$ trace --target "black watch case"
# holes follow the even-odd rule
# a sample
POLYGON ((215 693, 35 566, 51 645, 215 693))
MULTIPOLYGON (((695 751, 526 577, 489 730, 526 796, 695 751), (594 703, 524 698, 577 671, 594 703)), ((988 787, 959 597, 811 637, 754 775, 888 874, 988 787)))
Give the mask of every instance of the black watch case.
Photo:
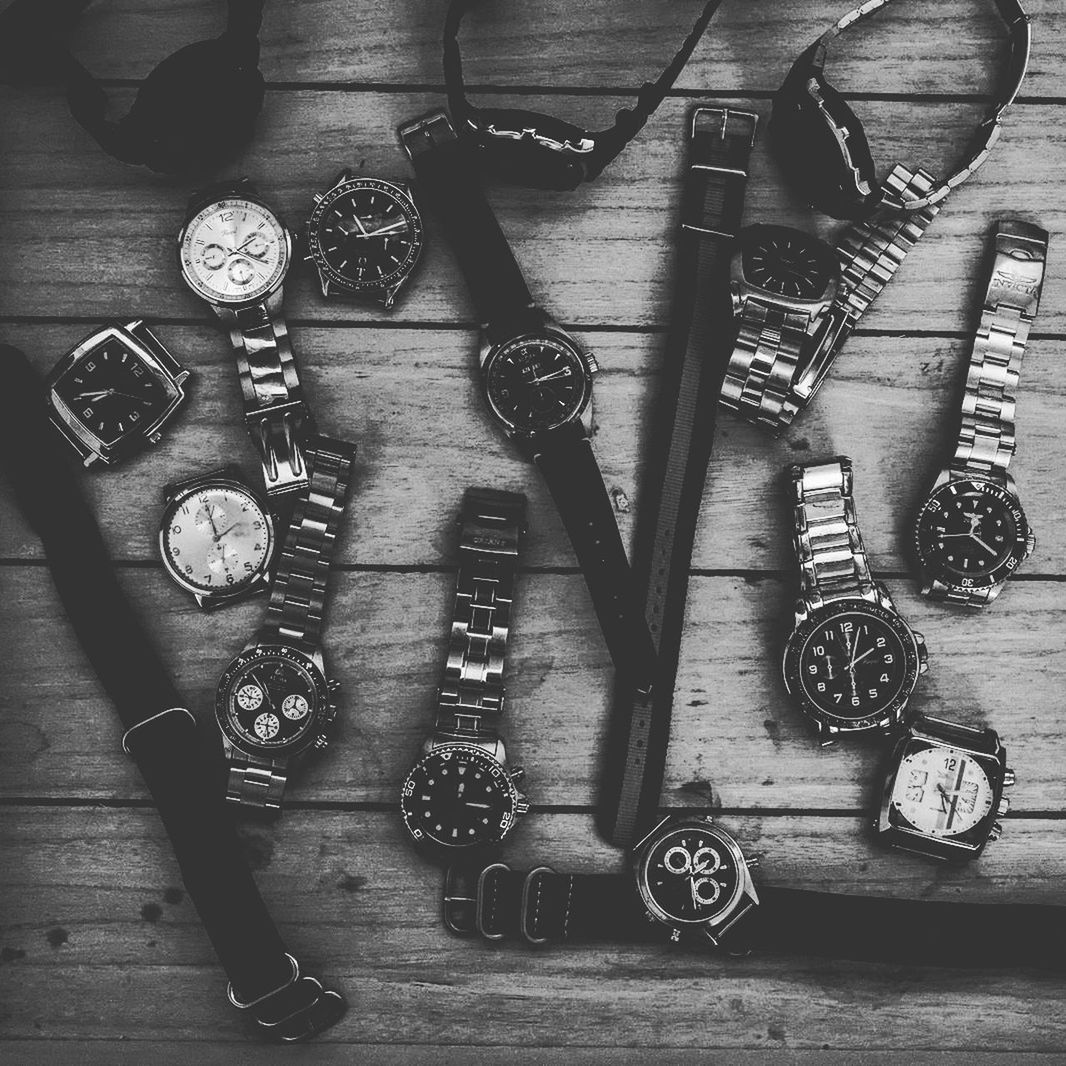
POLYGON ((835 250, 817 237, 790 227, 767 224, 757 224, 743 228, 736 237, 736 247, 731 260, 731 290, 736 311, 745 298, 754 295, 767 303, 808 314, 813 320, 828 310, 836 296, 840 281, 840 265, 835 250))

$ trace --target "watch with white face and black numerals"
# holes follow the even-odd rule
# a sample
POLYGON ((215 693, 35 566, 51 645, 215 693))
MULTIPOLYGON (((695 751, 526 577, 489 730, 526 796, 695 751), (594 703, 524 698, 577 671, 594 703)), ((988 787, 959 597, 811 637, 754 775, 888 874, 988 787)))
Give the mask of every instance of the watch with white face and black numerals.
POLYGON ((73 347, 50 372, 46 381, 50 420, 87 467, 97 462, 109 466, 160 440, 161 432, 186 398, 183 385, 190 375, 140 319, 121 324, 111 323, 96 330, 73 347))
MULTIPOLYGON (((749 421, 777 434, 787 428, 818 391, 842 345, 940 209, 934 204, 906 214, 887 207, 843 229, 835 249, 816 237, 789 227, 756 224, 741 231, 733 260, 731 288, 738 331, 723 387, 722 404, 749 421)), ((913 172, 899 163, 886 178, 885 186, 900 203, 922 197, 936 182, 925 170, 913 172)))
POLYGON ((293 759, 311 750, 325 749, 337 711, 334 701, 340 683, 327 678, 320 641, 329 567, 343 514, 356 446, 319 435, 307 442, 310 482, 306 491, 298 497, 279 557, 264 626, 228 665, 218 683, 215 710, 229 767, 226 799, 251 808, 279 809, 293 759))
POLYGON ((159 547, 165 570, 180 587, 192 594, 200 607, 207 609, 233 602, 267 588, 275 544, 274 521, 266 505, 245 481, 236 466, 230 466, 182 481, 170 483, 164 489, 164 510, 159 533, 159 547))
POLYGON ((989 841, 998 839, 1003 829, 996 818, 1008 812, 1010 806, 1002 791, 1015 783, 1015 773, 1006 766, 1006 753, 997 732, 991 728, 977 729, 919 714, 892 752, 888 761, 875 828, 881 841, 896 848, 947 861, 962 862, 978 857, 989 841))
POLYGON ((423 248, 422 221, 409 184, 356 175, 348 169, 342 171, 327 190, 314 196, 315 205, 306 225, 306 260, 314 265, 320 281, 323 295, 360 298, 381 303, 388 310, 416 267, 423 248))
POLYGON ((477 933, 489 940, 522 939, 535 945, 558 942, 618 941, 652 943, 666 941, 745 954, 743 928, 760 903, 750 871, 758 860, 746 857, 737 841, 710 817, 667 817, 660 821, 635 847, 629 874, 559 874, 544 866, 525 872, 511 870, 501 862, 478 869, 457 865, 450 867, 445 887, 444 922, 450 930, 461 935, 477 933))
POLYGON ((280 218, 260 197, 247 178, 212 186, 193 196, 177 243, 182 276, 192 292, 210 305, 228 333, 239 375, 246 425, 261 462, 267 495, 277 496, 305 489, 309 478, 304 450, 306 437, 313 432, 313 421, 306 405, 282 309, 284 281, 292 259, 292 237, 280 218))
POLYGON ((854 503, 852 462, 846 457, 838 457, 831 462, 789 468, 789 490, 793 513, 793 541, 800 568, 801 592, 795 608, 795 624, 784 649, 783 674, 787 691, 804 714, 815 724, 823 744, 831 743, 836 734, 890 730, 905 720, 908 702, 920 674, 928 668, 925 641, 897 612, 885 586, 873 579, 857 521, 854 503))
POLYGON ((400 808, 404 824, 413 841, 432 855, 455 855, 496 846, 507 837, 530 806, 517 784, 525 772, 510 765, 497 726, 504 707, 503 676, 520 536, 525 532, 526 499, 524 495, 487 489, 468 489, 464 497, 460 526, 460 561, 448 659, 438 697, 436 726, 401 789, 400 808))
POLYGON ((1012 219, 996 222, 991 235, 993 263, 978 330, 973 344, 962 407, 961 428, 953 460, 939 475, 918 513, 913 539, 923 578, 922 593, 932 599, 973 607, 985 607, 1000 594, 1009 576, 1031 555, 1036 545, 1008 467, 1016 446, 1015 407, 1021 362, 1040 300, 1048 245, 1048 232, 1036 226, 1012 219))

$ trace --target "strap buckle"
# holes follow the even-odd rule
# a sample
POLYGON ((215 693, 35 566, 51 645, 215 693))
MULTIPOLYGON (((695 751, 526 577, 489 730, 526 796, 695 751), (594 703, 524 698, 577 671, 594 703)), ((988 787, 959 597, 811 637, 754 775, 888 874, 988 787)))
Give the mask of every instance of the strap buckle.
POLYGON ((520 931, 526 941, 533 945, 538 946, 548 942, 548 938, 535 935, 530 929, 529 910, 529 900, 531 887, 534 880, 539 874, 555 874, 554 868, 546 866, 539 866, 529 871, 523 884, 521 900, 520 917, 520 931))
POLYGON ((412 161, 418 156, 448 142, 458 140, 446 111, 438 110, 416 120, 403 124, 398 129, 398 135, 405 152, 412 161))
POLYGON ((714 130, 722 140, 725 140, 730 124, 740 124, 742 128, 746 128, 748 147, 753 149, 756 136, 758 121, 758 115, 754 113, 735 109, 715 107, 701 107, 694 108, 691 114, 690 140, 696 137, 701 116, 706 116, 713 121, 716 125, 720 125, 720 129, 714 130))
POLYGON ((457 864, 453 864, 446 870, 443 899, 443 921, 447 929, 456 935, 465 936, 471 935, 477 931, 477 892, 478 882, 475 878, 475 869, 469 866, 457 864))
POLYGON ((121 739, 122 750, 128 755, 135 757, 128 744, 130 738, 138 729, 173 713, 185 714, 195 729, 197 724, 196 717, 185 707, 172 707, 159 712, 135 724, 125 731, 121 739))

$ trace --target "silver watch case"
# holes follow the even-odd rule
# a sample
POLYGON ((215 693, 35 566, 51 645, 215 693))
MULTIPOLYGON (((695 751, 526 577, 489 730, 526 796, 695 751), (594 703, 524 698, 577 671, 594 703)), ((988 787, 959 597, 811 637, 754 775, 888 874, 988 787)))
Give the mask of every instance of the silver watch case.
POLYGON ((340 297, 359 298, 380 302, 387 311, 392 308, 397 296, 413 274, 418 265, 424 245, 424 234, 421 215, 414 199, 412 188, 408 183, 355 175, 352 171, 346 169, 341 171, 330 187, 323 192, 314 194, 314 207, 304 227, 305 252, 304 261, 313 265, 318 276, 323 296, 327 298, 340 297), (321 218, 335 200, 355 188, 377 188, 396 198, 408 207, 414 222, 414 249, 408 261, 395 271, 390 282, 358 284, 340 274, 326 259, 319 240, 318 231, 321 218))

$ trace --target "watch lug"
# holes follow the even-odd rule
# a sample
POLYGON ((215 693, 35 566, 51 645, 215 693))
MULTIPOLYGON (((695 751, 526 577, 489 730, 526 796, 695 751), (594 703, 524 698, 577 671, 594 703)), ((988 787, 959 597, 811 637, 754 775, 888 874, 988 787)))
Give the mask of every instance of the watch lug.
POLYGON ((384 291, 382 302, 385 310, 391 310, 401 286, 399 283, 384 291))
POLYGON ((952 473, 950 468, 943 468, 937 476, 934 482, 932 492, 937 490, 952 480, 952 473))
POLYGON ((1008 472, 1004 472, 1004 486, 1007 491, 1016 497, 1018 497, 1017 483, 1012 473, 1008 472))

